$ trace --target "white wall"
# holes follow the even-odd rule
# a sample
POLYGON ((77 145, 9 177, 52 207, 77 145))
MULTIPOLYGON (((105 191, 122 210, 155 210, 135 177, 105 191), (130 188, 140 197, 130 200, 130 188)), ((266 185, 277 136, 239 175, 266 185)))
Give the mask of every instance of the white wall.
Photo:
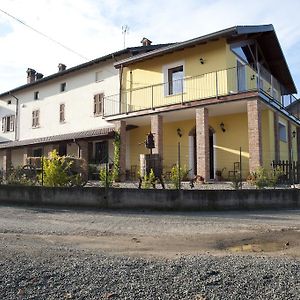
POLYGON ((6 98, 5 101, 0 101, 0 142, 4 142, 14 140, 15 138, 15 132, 2 132, 2 118, 6 116, 13 115, 15 115, 15 108, 16 108, 14 99, 6 98), (13 102, 10 104, 8 104, 8 100, 10 100, 13 102))
MULTIPOLYGON (((94 117, 94 95, 100 93, 104 93, 104 95, 113 95, 119 93, 119 76, 118 71, 113 66, 114 61, 110 60, 85 69, 80 70, 37 85, 20 92, 13 93, 19 98, 19 140, 23 140, 88 130, 106 127, 113 127, 113 124, 106 122, 102 116, 94 117), (32 128, 32 110, 40 109, 40 126, 37 128, 32 128), (59 105, 65 103, 65 123, 59 123, 59 105), (66 81, 66 92, 60 92, 60 84, 66 81), (39 100, 34 100, 34 92, 39 90, 39 100)), ((16 102, 13 98, 7 97, 4 101, 0 101, 0 117, 15 113, 15 105, 8 105, 7 100, 11 99, 14 104, 16 102)), ((15 136, 14 132, 0 133, 0 141, 14 140, 15 136)))

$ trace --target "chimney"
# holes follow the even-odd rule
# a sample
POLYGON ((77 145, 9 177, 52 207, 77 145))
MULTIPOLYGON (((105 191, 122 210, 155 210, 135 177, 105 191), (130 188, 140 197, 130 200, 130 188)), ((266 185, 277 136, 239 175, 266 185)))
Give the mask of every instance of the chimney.
POLYGON ((144 37, 143 38, 141 42, 143 46, 148 46, 152 44, 152 43, 153 42, 148 39, 144 37))
POLYGON ((59 63, 58 68, 58 72, 61 72, 66 70, 66 65, 65 65, 61 63, 59 63))
POLYGON ((43 78, 44 75, 41 73, 36 73, 35 76, 35 80, 39 80, 43 78))
POLYGON ((36 71, 34 69, 28 68, 26 72, 27 72, 27 83, 31 83, 35 81, 35 77, 36 71))

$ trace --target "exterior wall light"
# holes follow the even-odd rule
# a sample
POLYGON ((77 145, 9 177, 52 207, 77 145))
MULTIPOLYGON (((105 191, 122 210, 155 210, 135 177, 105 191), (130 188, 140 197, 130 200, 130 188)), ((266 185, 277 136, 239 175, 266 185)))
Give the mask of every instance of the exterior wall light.
POLYGON ((226 131, 225 126, 223 122, 220 123, 220 127, 223 133, 224 132, 226 131))
POLYGON ((177 128, 177 135, 180 137, 182 137, 183 134, 181 129, 179 128, 177 128))

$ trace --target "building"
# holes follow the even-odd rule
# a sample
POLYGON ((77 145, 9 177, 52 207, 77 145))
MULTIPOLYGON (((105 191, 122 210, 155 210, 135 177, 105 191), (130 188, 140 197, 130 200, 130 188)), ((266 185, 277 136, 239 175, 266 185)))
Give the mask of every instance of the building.
POLYGON ((242 163, 241 167, 243 179, 260 166, 270 168, 272 160, 298 160, 297 135, 299 141, 299 132, 300 120, 284 107, 287 97, 297 92, 296 88, 274 29, 272 25, 260 26, 237 26, 121 60, 115 63, 115 67, 120 71, 121 94, 104 97, 104 116, 106 121, 116 123, 121 136, 121 149, 120 162, 122 174, 129 170, 135 170, 140 165, 140 154, 149 152, 142 144, 148 132, 154 133, 156 147, 152 150, 161 157, 164 171, 167 173, 178 160, 178 149, 180 146, 180 157, 181 165, 186 165, 190 172, 190 176, 199 175, 208 180, 216 178, 216 173, 221 173, 223 178, 228 178, 239 169, 240 155, 242 163), (105 108, 119 101, 119 105, 112 107, 117 110, 107 112, 105 108))
MULTIPOLYGON (((157 49, 166 45, 151 45, 150 41, 144 38, 142 47, 131 47, 96 59, 80 65, 67 69, 65 65, 59 64, 57 73, 46 77, 32 69, 27 69, 27 83, 4 93, 0 94, 0 117, 2 121, 2 131, 0 137, 0 168, 5 171, 11 166, 15 167, 25 165, 27 156, 37 156, 46 155, 55 148, 60 155, 67 155, 80 156, 90 163, 98 164, 107 162, 112 155, 112 141, 114 133, 114 124, 106 121, 103 116, 104 106, 103 100, 106 95, 118 94, 120 86, 119 71, 114 68, 113 64, 118 61, 138 54, 157 49)), ((105 109, 108 112, 113 112, 119 104, 115 102, 110 102, 105 109)))

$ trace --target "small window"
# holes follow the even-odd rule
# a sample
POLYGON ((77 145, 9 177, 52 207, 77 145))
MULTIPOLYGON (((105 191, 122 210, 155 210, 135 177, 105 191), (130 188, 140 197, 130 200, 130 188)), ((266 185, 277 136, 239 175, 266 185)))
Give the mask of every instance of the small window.
POLYGON ((43 149, 41 148, 36 148, 34 149, 33 150, 33 157, 42 157, 43 155, 43 149))
POLYGON ((103 105, 104 95, 105 94, 101 93, 94 96, 94 115, 97 116, 102 115, 103 113, 103 105))
POLYGON ((15 116, 13 115, 9 115, 11 116, 6 116, 2 118, 2 132, 12 132, 14 131, 15 123, 15 116))
POLYGON ((95 81, 98 82, 99 82, 104 80, 103 73, 102 71, 97 71, 95 74, 95 81))
POLYGON ((59 119, 60 123, 66 122, 65 121, 65 104, 60 104, 59 115, 59 119))
POLYGON ((38 100, 39 98, 39 91, 35 91, 34 94, 34 100, 38 100))
POLYGON ((60 88, 60 92, 62 92, 66 91, 66 82, 62 83, 61 82, 60 88))
POLYGON ((178 94, 183 92, 183 67, 182 65, 177 67, 169 69, 168 70, 168 94, 171 95, 178 94))
POLYGON ((39 116, 40 118, 40 111, 38 110, 34 110, 32 113, 32 127, 39 127, 40 123, 39 116))
POLYGON ((285 124, 281 123, 278 124, 279 135, 279 139, 284 142, 287 142, 287 129, 285 124))

